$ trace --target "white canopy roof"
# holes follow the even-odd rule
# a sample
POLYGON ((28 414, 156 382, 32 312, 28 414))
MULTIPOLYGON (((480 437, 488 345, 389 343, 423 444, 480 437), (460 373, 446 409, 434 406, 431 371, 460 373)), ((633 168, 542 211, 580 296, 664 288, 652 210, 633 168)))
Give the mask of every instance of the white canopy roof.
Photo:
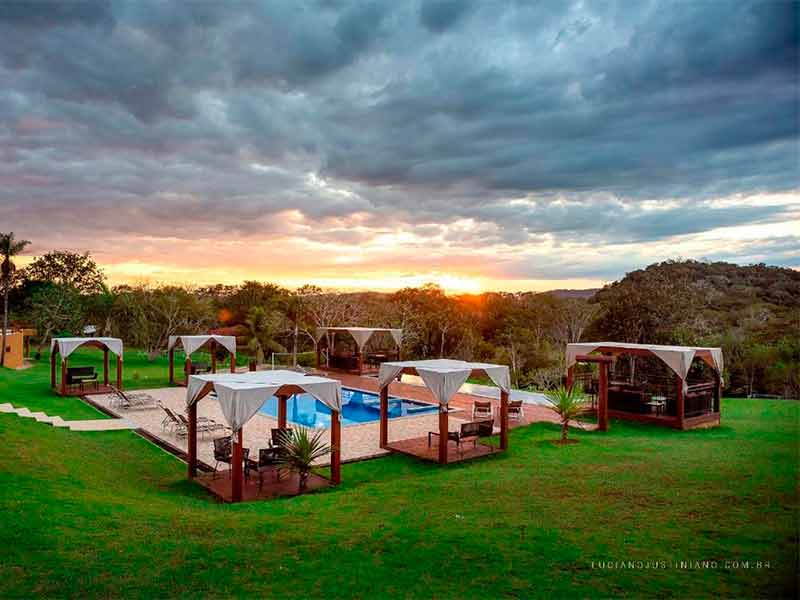
POLYGON ((110 337, 69 337, 67 338, 52 338, 51 343, 51 354, 57 345, 58 351, 63 359, 67 358, 72 352, 81 346, 88 343, 96 343, 106 348, 113 353, 121 358, 123 357, 123 343, 121 339, 110 337))
POLYGON ((570 367, 576 363, 576 356, 588 354, 597 350, 605 350, 617 354, 625 353, 626 350, 643 351, 648 351, 663 361, 668 366, 685 382, 688 372, 695 357, 702 359, 721 376, 724 367, 722 350, 720 348, 675 346, 610 342, 593 342, 589 343, 573 343, 567 344, 566 357, 566 367, 570 367))
POLYGON ((447 405, 452 397, 466 381, 473 370, 483 370, 502 391, 510 392, 510 374, 507 366, 446 359, 437 359, 433 360, 424 360, 385 362, 381 364, 379 374, 379 388, 384 388, 406 368, 413 368, 431 391, 440 404, 447 405))
POLYGON ((232 354, 236 353, 236 336, 204 334, 202 335, 186 335, 170 336, 168 343, 168 350, 174 349, 179 340, 187 356, 190 355, 209 341, 213 340, 217 342, 227 349, 232 354))
POLYGON ((283 370, 272 370, 238 373, 230 373, 199 375, 190 376, 187 385, 186 406, 196 403, 201 392, 207 383, 212 383, 228 425, 236 432, 259 411, 263 404, 283 386, 288 385, 298 386, 333 410, 341 412, 342 404, 340 381, 322 377, 308 376, 298 372, 283 370))
POLYGON ((346 331, 353 337, 359 349, 363 348, 375 332, 386 332, 390 333, 396 344, 400 346, 402 342, 403 329, 383 328, 359 327, 319 327, 316 331, 316 338, 318 342, 327 332, 335 332, 346 331))

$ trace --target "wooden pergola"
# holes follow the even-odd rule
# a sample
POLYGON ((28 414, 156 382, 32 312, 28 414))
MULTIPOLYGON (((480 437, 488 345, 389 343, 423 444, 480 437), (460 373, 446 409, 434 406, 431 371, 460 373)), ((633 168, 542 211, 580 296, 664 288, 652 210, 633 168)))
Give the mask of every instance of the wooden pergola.
POLYGON ((174 352, 178 345, 184 347, 185 355, 184 371, 186 378, 177 385, 185 385, 188 378, 192 373, 192 364, 191 355, 195 352, 205 348, 209 350, 211 357, 211 373, 217 373, 217 363, 216 352, 219 347, 225 348, 230 355, 230 372, 234 373, 236 369, 236 336, 225 336, 209 334, 201 335, 184 335, 170 336, 168 345, 169 365, 169 383, 172 385, 176 384, 174 376, 174 352))
POLYGON ((504 451, 508 448, 508 406, 510 387, 509 371, 507 366, 442 359, 395 362, 388 362, 381 365, 379 377, 380 397, 380 448, 422 455, 406 451, 405 446, 389 444, 389 429, 388 406, 390 383, 404 374, 419 376, 431 392, 439 406, 438 421, 438 436, 439 440, 437 463, 446 465, 449 460, 448 446, 449 420, 449 401, 469 377, 488 377, 500 388, 500 449, 504 451))
MULTIPOLYGON (((400 347, 402 340, 403 330, 398 328, 364 327, 357 327, 319 327, 316 331, 316 365, 317 369, 325 368, 349 372, 361 375, 368 371, 365 367, 364 357, 367 344, 375 334, 390 334, 396 345, 396 349, 393 358, 399 361, 400 355, 400 347), (340 356, 333 354, 335 345, 329 342, 326 364, 322 365, 322 350, 321 343, 323 339, 327 339, 329 335, 335 339, 336 333, 347 333, 353 340, 356 350, 352 356, 340 356)), ((388 360, 390 356, 385 356, 384 359, 388 360)))
POLYGON ((600 367, 598 385, 598 428, 606 430, 609 417, 664 425, 679 429, 713 426, 720 423, 720 404, 722 389, 723 356, 720 348, 675 346, 613 342, 569 343, 566 351, 567 371, 567 384, 570 388, 575 382, 574 368, 576 363, 598 363, 600 367), (664 363, 672 371, 675 406, 674 415, 643 414, 613 408, 608 405, 618 391, 616 386, 610 386, 609 367, 622 355, 637 357, 653 357, 664 363), (694 360, 700 360, 709 366, 714 378, 713 382, 690 385, 687 380, 694 360), (686 402, 711 395, 711 410, 705 410, 700 414, 687 413, 686 402))
POLYGON ((69 338, 53 338, 51 342, 50 363, 50 374, 51 386, 59 395, 81 395, 107 393, 110 391, 109 352, 116 354, 116 363, 115 376, 117 389, 122 389, 123 356, 123 344, 121 339, 106 337, 73 337, 69 338), (103 385, 89 390, 81 389, 74 393, 67 388, 67 380, 69 356, 77 349, 83 347, 97 348, 103 351, 103 385), (59 354, 61 356, 60 381, 57 375, 57 365, 56 358, 59 354))
POLYGON ((189 479, 197 478, 197 403, 211 393, 215 393, 227 421, 233 432, 231 472, 231 502, 242 501, 243 467, 243 427, 273 395, 278 398, 278 428, 287 428, 287 400, 294 394, 308 393, 327 405, 331 410, 331 484, 338 485, 341 481, 341 383, 336 380, 289 371, 276 370, 272 371, 254 371, 245 373, 190 376, 187 386, 187 412, 189 425, 187 439, 187 462, 189 479))

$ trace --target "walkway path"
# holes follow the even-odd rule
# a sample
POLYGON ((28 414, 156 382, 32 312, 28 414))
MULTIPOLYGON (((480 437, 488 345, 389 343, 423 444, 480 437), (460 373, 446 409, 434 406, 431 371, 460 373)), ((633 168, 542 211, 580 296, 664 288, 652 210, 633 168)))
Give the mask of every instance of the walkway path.
POLYGON ((32 412, 26 407, 17 408, 9 403, 2 403, 0 406, 0 413, 4 413, 15 414, 23 418, 31 418, 38 422, 45 423, 55 427, 67 428, 73 431, 101 431, 124 430, 136 429, 137 425, 133 422, 127 419, 104 419, 72 420, 68 421, 63 419, 59 416, 50 416, 43 412, 32 412))

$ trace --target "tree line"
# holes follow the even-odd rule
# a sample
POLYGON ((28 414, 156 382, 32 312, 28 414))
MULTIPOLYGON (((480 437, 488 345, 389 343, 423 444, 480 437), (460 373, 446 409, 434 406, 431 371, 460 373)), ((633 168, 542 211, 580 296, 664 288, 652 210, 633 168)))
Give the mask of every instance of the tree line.
MULTIPOLYGON (((100 335, 116 336, 154 358, 165 351, 169 335, 214 331, 237 336, 249 355, 263 363, 273 352, 284 353, 288 362, 311 364, 317 341, 315 332, 318 327, 346 325, 403 328, 403 358, 454 358, 509 364, 515 388, 547 389, 559 382, 564 371, 564 349, 568 342, 601 340, 710 346, 722 346, 725 356, 727 393, 800 397, 800 272, 761 265, 743 267, 722 263, 671 260, 636 271, 586 297, 569 293, 497 293, 449 295, 433 283, 390 293, 329 291, 310 285, 291 290, 273 283, 246 281, 241 284, 198 287, 142 284, 109 287, 102 272, 90 255, 55 250, 37 258, 27 267, 13 271, 2 283, 14 324, 35 327, 39 351, 45 348, 52 336, 79 334, 89 325, 100 335)), ((376 338, 375 344, 393 344, 376 338)))

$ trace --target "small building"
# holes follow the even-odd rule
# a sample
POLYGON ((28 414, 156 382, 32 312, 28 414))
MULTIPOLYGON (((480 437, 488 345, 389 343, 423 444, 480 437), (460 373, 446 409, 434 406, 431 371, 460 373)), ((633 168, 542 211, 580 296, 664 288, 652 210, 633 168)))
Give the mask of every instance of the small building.
POLYGON ((13 369, 20 369, 24 367, 24 359, 26 355, 27 345, 27 339, 23 332, 19 330, 6 332, 6 345, 4 359, 4 366, 13 369))

